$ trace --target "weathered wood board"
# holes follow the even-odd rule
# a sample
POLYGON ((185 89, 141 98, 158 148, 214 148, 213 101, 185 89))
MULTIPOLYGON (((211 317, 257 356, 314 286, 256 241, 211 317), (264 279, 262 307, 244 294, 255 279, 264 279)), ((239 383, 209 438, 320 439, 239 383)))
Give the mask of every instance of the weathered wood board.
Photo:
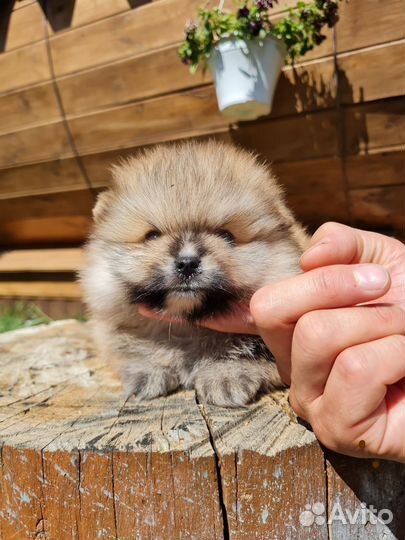
POLYGON ((299 423, 289 409, 286 393, 276 393, 246 408, 230 410, 199 404, 193 392, 183 392, 148 402, 139 402, 133 397, 126 400, 112 365, 98 357, 89 337, 89 325, 71 321, 62 321, 51 325, 0 335, 0 532, 1 538, 69 540, 73 539, 166 540, 258 540, 405 539, 405 467, 391 462, 375 462, 324 454, 311 431, 299 423), (345 525, 340 519, 329 522, 338 503, 347 516, 360 510, 367 519, 345 525), (388 509, 394 519, 388 524, 374 523, 368 505, 373 504, 377 510, 388 509))
MULTIPOLYGON (((83 190, 105 186, 108 182, 108 167, 122 155, 136 152, 145 145, 200 136, 222 135, 258 152, 275 165, 293 210, 311 228, 333 218, 353 225, 384 229, 399 234, 405 228, 405 214, 396 194, 404 187, 405 172, 405 32, 405 0, 392 0, 383 4, 377 0, 352 0, 341 2, 339 23, 322 45, 300 59, 294 67, 285 67, 280 78, 271 114, 259 120, 231 126, 218 112, 210 74, 191 76, 177 57, 177 47, 183 36, 183 26, 201 3, 217 5, 217 0, 96 0, 12 1, 0 5, 0 142, 0 245, 76 244, 83 241, 89 229, 91 211, 83 190), (72 198, 78 202, 78 209, 71 209, 72 198), (59 203, 66 200, 66 208, 59 203)), ((276 21, 296 0, 280 0, 270 13, 276 21)), ((225 7, 233 7, 233 0, 226 0, 225 7)))

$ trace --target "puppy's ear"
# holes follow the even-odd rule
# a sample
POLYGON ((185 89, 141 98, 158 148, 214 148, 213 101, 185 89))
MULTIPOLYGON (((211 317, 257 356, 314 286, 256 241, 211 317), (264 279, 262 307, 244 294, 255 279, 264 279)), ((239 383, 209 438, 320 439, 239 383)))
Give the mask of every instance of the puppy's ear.
POLYGON ((105 216, 111 204, 113 196, 112 192, 110 190, 106 190, 98 195, 97 200, 92 212, 95 223, 99 223, 105 216))

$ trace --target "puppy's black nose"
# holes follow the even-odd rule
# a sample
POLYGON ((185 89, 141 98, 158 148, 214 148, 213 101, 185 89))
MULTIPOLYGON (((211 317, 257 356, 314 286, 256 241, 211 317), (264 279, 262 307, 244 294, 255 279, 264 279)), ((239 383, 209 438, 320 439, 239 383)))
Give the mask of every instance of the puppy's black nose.
POLYGON ((180 256, 176 259, 175 263, 177 271, 184 277, 188 278, 194 275, 197 271, 200 265, 201 259, 197 256, 180 256))

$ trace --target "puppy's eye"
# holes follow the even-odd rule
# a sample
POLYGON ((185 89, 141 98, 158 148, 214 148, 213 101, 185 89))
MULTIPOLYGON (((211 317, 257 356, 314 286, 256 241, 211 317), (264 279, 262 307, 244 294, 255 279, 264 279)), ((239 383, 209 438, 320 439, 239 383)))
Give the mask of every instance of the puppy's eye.
POLYGON ((236 243, 235 242, 235 238, 233 234, 227 230, 223 229, 220 229, 216 231, 216 235, 219 236, 228 242, 232 244, 236 243))
POLYGON ((145 241, 154 240, 160 237, 161 235, 161 233, 159 231, 155 230, 149 230, 151 231, 147 232, 144 238, 145 241))

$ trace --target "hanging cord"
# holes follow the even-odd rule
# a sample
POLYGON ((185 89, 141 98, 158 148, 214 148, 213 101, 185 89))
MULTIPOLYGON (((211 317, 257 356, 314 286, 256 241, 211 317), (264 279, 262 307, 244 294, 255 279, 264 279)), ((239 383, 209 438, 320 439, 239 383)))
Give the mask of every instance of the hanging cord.
POLYGON ((68 138, 71 147, 78 166, 86 184, 87 188, 96 201, 97 196, 97 192, 92 184, 77 148, 67 120, 64 107, 63 102, 56 79, 52 54, 49 38, 48 25, 47 27, 48 11, 47 7, 48 2, 43 2, 43 8, 45 15, 43 18, 45 33, 45 40, 49 66, 55 94, 58 104, 66 134, 68 138))

